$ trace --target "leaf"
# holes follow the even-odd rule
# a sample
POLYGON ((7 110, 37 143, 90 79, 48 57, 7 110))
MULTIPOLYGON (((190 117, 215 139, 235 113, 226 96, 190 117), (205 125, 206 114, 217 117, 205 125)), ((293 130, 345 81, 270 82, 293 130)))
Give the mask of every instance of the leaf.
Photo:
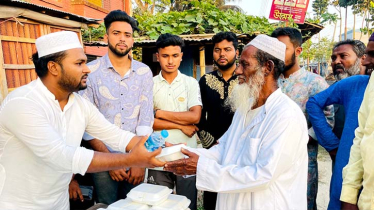
POLYGON ((213 29, 214 33, 219 33, 221 31, 216 27, 213 29))
POLYGON ((185 20, 189 22, 196 22, 195 15, 186 15, 185 20))

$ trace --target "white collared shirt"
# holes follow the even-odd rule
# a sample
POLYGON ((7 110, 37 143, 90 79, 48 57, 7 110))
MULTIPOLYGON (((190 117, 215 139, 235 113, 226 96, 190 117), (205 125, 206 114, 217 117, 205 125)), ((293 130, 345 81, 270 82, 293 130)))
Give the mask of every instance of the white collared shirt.
POLYGON ((219 139, 219 144, 209 149, 190 149, 200 155, 197 167, 197 180, 196 185, 199 190, 218 192, 216 209, 221 210, 233 209, 238 210, 256 210, 260 209, 267 210, 277 209, 292 210, 300 210, 307 209, 307 180, 308 158, 307 152, 308 134, 307 126, 304 115, 298 106, 279 89, 270 95, 265 104, 246 127, 245 123, 246 117, 236 112, 229 130, 219 139))
POLYGON ((0 209, 69 209, 69 201, 68 186, 72 177, 73 173, 85 174, 92 160, 94 152, 79 146, 85 130, 91 135, 102 140, 113 149, 124 152, 128 143, 135 134, 122 130, 107 121, 104 117, 91 103, 75 93, 71 94, 63 111, 54 95, 43 85, 42 80, 38 79, 15 90, 6 97, 0 108, 0 209))
MULTIPOLYGON (((178 75, 170 85, 162 76, 161 72, 153 78, 154 83, 153 92, 154 108, 158 109, 175 112, 184 112, 195 106, 202 106, 199 84, 198 84, 197 80, 192 77, 184 75, 178 69, 178 75)), ((181 130, 177 129, 168 129, 169 135, 166 140, 167 141, 174 144, 183 143, 187 143, 187 145, 193 148, 197 148, 197 138, 196 134, 191 138, 184 134, 181 130)))

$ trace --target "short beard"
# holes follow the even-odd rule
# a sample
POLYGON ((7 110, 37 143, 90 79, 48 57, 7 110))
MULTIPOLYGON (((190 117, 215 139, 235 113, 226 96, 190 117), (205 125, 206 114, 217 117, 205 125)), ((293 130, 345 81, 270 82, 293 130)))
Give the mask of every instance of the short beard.
POLYGON ((123 57, 127 55, 128 55, 128 54, 132 49, 132 47, 128 48, 125 52, 122 52, 116 49, 115 46, 114 46, 109 42, 108 41, 108 46, 111 52, 112 52, 119 57, 123 57))
POLYGON ((344 69, 344 73, 334 74, 336 80, 339 81, 346 78, 354 75, 358 75, 360 72, 361 61, 360 58, 357 58, 353 66, 349 67, 351 68, 344 69))
POLYGON ((294 52, 291 59, 291 63, 290 64, 285 66, 284 71, 285 72, 292 68, 296 63, 296 56, 295 52, 294 52))
POLYGON ((61 68, 61 78, 58 82, 58 85, 64 90, 68 92, 73 92, 86 89, 87 88, 87 84, 82 85, 82 79, 84 76, 88 76, 88 74, 83 75, 79 82, 79 84, 77 85, 73 84, 75 83, 74 78, 66 74, 66 72, 63 67, 62 64, 60 64, 61 68))
POLYGON ((229 62, 225 65, 220 65, 217 61, 213 59, 214 64, 218 67, 219 70, 225 71, 232 67, 236 62, 236 56, 235 56, 232 61, 227 61, 229 62))
POLYGON ((265 82, 265 77, 261 67, 259 65, 255 74, 249 78, 249 80, 244 83, 236 85, 233 89, 231 95, 227 98, 225 102, 225 106, 230 108, 233 112, 237 111, 241 114, 244 115, 256 105, 260 96, 260 92, 265 82))

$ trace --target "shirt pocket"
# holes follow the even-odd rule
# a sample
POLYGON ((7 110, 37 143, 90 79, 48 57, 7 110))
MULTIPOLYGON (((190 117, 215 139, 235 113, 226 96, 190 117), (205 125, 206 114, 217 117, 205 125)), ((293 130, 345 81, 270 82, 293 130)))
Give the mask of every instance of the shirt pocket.
POLYGON ((243 160, 242 163, 244 165, 252 165, 256 163, 258 155, 262 142, 263 141, 259 138, 252 138, 248 137, 245 142, 244 145, 241 159, 243 160))

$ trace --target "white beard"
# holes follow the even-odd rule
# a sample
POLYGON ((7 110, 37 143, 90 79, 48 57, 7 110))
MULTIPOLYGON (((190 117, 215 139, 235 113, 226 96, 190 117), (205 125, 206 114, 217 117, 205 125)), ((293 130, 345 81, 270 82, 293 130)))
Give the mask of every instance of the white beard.
POLYGON ((248 111, 252 109, 259 99, 260 93, 265 82, 265 77, 261 67, 257 67, 257 69, 256 73, 249 78, 249 80, 241 84, 239 84, 234 87, 232 92, 225 102, 225 105, 230 108, 233 112, 238 111, 240 114, 245 115, 248 111))
POLYGON ((357 58, 353 66, 349 67, 351 68, 344 69, 344 72, 337 75, 334 75, 336 80, 339 81, 346 78, 354 75, 358 75, 360 72, 361 60, 358 58, 357 58))

